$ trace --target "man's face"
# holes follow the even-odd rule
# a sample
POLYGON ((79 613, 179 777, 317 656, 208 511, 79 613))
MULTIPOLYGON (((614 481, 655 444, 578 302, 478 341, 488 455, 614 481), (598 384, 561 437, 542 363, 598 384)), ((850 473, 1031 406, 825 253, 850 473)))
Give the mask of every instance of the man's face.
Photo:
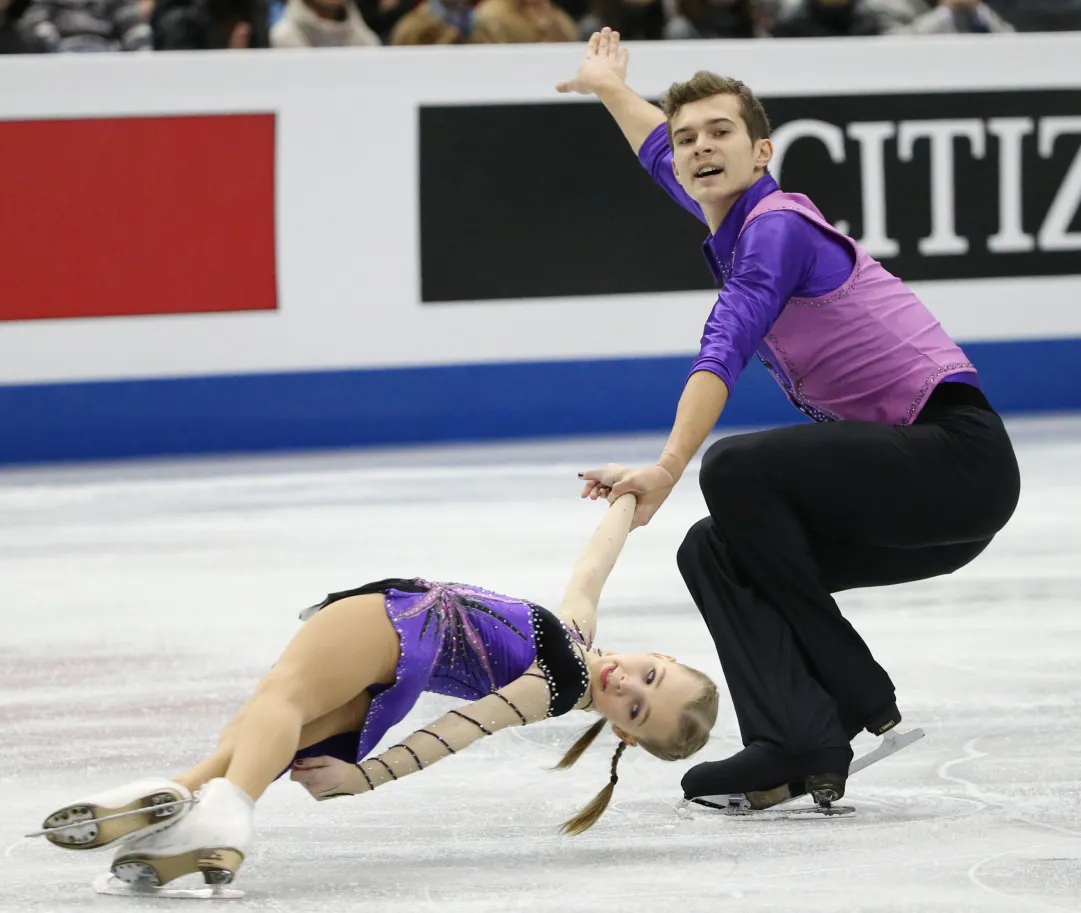
POLYGON ((772 155, 772 143, 767 139, 752 142, 742 115, 740 98, 732 94, 719 94, 683 106, 672 119, 673 167, 676 178, 688 195, 703 207, 721 207, 726 211, 763 173, 772 155))

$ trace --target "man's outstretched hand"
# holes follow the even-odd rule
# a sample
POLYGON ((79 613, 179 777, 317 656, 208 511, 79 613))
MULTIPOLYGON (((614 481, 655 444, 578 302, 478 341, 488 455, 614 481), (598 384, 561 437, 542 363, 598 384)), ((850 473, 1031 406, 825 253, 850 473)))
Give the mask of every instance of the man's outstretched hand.
POLYGON ((557 84, 555 89, 562 93, 576 93, 586 95, 596 94, 598 90, 609 84, 625 81, 627 72, 628 52, 620 47, 619 34, 606 27, 600 32, 595 32, 589 40, 584 58, 581 63, 577 74, 571 79, 557 84))
POLYGON ((580 497, 595 500, 603 498, 613 503, 624 494, 633 493, 638 498, 631 529, 646 525, 664 502, 675 485, 675 480, 669 472, 659 465, 653 465, 636 469, 629 469, 618 464, 611 463, 601 468, 579 473, 579 478, 585 482, 580 497))

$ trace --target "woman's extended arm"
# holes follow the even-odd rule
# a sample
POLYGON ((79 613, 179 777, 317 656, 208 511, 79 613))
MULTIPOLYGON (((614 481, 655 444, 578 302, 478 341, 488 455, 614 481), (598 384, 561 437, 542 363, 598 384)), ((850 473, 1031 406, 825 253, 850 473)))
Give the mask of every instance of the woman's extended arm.
POLYGON ((302 759, 294 764, 290 778, 301 783, 317 799, 363 793, 389 782, 417 772, 444 758, 460 751, 479 739, 507 727, 524 725, 544 719, 548 713, 550 700, 547 681, 535 665, 518 679, 480 699, 449 712, 378 755, 353 764, 327 757, 302 759))
POLYGON ((588 644, 592 642, 596 625, 596 611, 602 590, 627 539, 636 506, 636 496, 630 494, 619 498, 611 505, 575 564, 558 613, 561 619, 579 630, 588 644))

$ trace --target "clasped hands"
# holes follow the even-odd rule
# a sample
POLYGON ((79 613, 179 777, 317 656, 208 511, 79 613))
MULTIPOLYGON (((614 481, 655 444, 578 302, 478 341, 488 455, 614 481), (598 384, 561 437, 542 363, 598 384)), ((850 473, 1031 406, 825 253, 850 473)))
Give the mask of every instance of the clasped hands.
POLYGON ((631 529, 646 525, 664 502, 673 488, 676 481, 667 469, 657 464, 635 469, 631 469, 615 463, 608 463, 604 467, 579 473, 579 478, 585 482, 580 497, 594 500, 605 498, 611 504, 625 494, 636 494, 637 502, 631 529))

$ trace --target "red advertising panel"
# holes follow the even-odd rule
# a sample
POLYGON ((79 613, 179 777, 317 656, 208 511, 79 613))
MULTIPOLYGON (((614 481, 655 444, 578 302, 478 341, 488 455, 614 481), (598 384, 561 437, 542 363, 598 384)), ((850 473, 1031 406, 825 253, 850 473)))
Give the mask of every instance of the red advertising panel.
POLYGON ((5 176, 0 185, 0 320, 20 320, 277 309, 275 254, 275 119, 273 114, 233 114, 229 115, 128 117, 0 122, 0 140, 5 176))

